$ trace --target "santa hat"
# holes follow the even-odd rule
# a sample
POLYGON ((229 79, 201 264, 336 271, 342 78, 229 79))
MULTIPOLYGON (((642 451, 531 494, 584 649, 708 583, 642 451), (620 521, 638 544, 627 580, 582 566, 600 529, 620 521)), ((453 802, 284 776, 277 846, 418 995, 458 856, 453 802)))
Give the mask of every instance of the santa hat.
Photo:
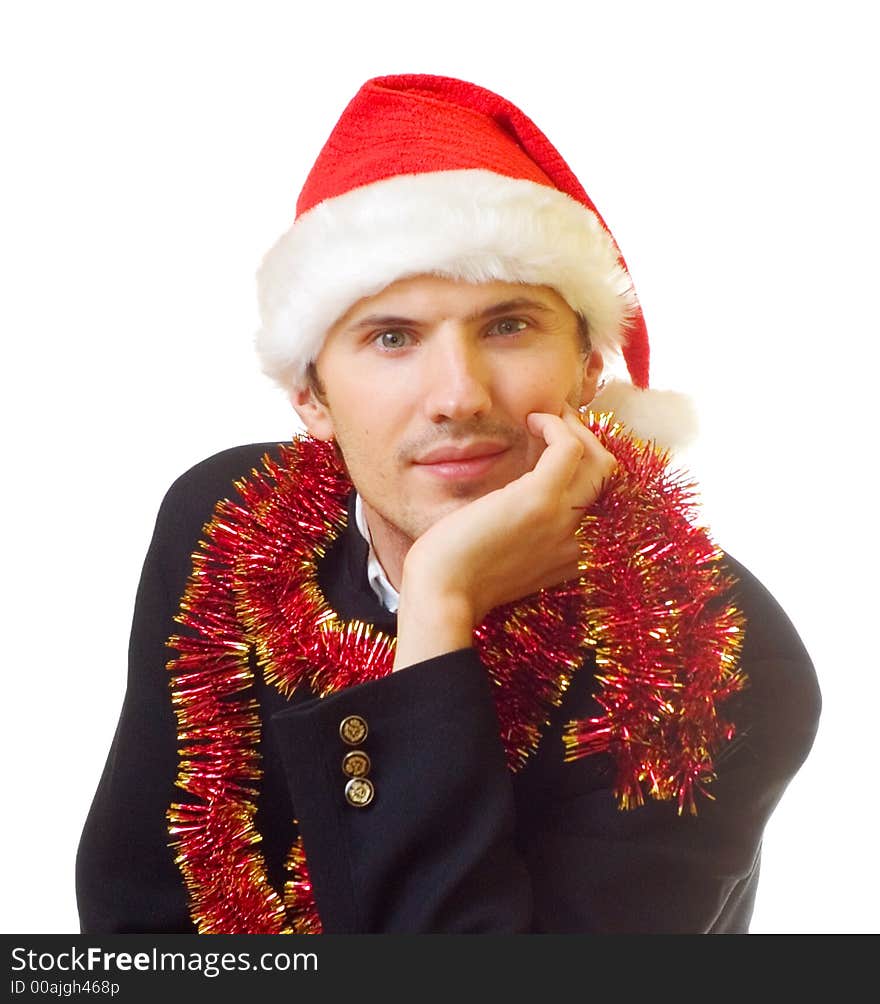
POLYGON ((287 389, 303 384, 308 364, 317 357, 329 328, 356 302, 407 276, 430 274, 477 283, 497 280, 551 286, 586 319, 591 343, 606 359, 621 351, 631 380, 609 380, 589 407, 611 412, 640 436, 668 446, 681 445, 693 435, 695 423, 689 399, 676 392, 649 390, 649 346, 645 323, 625 261, 603 219, 561 155, 529 118, 503 97, 468 82, 440 76, 409 74, 374 78, 365 83, 344 110, 308 176, 297 203, 295 222, 264 257, 257 276, 261 323, 256 345, 263 371, 287 389))

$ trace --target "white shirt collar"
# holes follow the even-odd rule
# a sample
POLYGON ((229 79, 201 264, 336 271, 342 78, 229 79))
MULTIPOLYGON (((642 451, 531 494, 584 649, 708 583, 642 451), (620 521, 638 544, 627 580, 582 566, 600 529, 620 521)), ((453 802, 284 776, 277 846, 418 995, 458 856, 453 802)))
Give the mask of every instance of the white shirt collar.
POLYGON ((362 500, 359 494, 355 492, 355 520, 357 528, 368 545, 368 557, 367 570, 369 585, 381 603, 389 612, 396 613, 399 605, 399 594, 390 583, 375 553, 370 532, 363 510, 362 500))

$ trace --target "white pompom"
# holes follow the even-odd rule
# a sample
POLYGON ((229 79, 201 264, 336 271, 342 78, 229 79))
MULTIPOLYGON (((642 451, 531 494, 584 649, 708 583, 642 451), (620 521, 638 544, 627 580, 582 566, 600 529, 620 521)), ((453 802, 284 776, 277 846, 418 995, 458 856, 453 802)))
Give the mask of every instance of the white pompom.
POLYGON ((688 396, 680 392, 665 390, 639 389, 627 381, 612 379, 601 388, 586 408, 595 412, 613 412, 616 419, 626 426, 638 437, 644 440, 653 440, 663 448, 682 448, 696 437, 698 424, 695 407, 688 396))

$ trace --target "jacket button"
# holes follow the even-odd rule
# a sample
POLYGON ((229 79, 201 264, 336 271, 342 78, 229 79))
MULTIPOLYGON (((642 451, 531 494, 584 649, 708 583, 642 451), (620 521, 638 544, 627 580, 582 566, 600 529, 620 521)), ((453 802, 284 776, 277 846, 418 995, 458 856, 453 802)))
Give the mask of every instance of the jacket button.
POLYGON ((345 743, 354 746, 360 744, 367 735, 368 729, 366 721, 361 717, 357 715, 350 715, 343 719, 340 724, 339 731, 340 736, 345 743))
POLYGON ((350 778, 363 777, 368 774, 371 766, 370 758, 364 751, 358 750, 352 750, 345 754, 342 760, 342 770, 345 775, 350 778))
POLYGON ((347 802, 351 805, 358 808, 367 806, 373 800, 374 794, 374 787, 372 783, 368 778, 362 777, 354 777, 346 783, 344 791, 347 802))

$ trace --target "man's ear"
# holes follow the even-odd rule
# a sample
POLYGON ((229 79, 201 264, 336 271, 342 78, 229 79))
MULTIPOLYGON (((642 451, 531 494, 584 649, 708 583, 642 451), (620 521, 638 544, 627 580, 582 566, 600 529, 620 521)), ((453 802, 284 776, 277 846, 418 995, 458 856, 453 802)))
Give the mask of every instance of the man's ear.
POLYGON ((295 387, 290 393, 290 400, 296 412, 308 432, 313 438, 324 441, 332 441, 335 432, 332 419, 327 405, 317 397, 313 388, 309 386, 295 387))
POLYGON ((581 406, 588 405, 593 399, 597 391, 597 386, 603 370, 604 362, 601 354, 593 348, 585 359, 581 400, 581 406))

